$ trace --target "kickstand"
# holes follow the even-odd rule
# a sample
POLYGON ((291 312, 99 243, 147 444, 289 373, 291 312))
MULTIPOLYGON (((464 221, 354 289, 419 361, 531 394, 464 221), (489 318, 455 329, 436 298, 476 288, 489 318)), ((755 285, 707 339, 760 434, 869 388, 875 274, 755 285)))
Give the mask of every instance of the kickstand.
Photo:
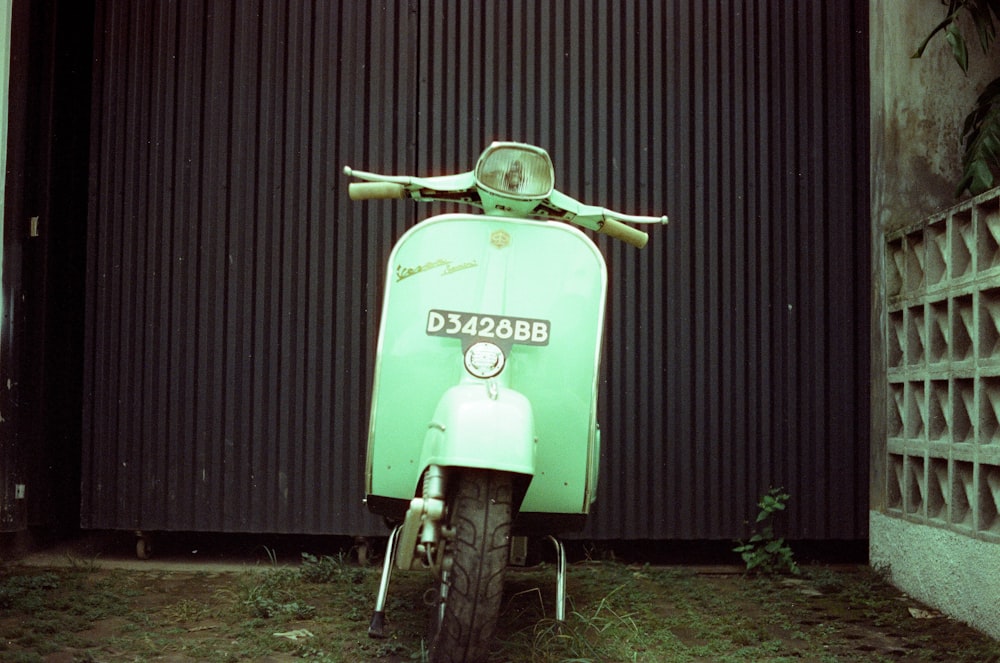
POLYGON ((560 626, 565 622, 566 582, 566 559, 565 550, 563 544, 553 536, 546 537, 553 543, 556 549, 557 556, 556 567, 557 582, 556 589, 556 620, 560 626))
POLYGON ((382 574, 373 614, 368 631, 369 638, 384 638, 385 607, 392 570, 395 562, 397 538, 402 526, 397 526, 391 533, 388 540, 382 574))

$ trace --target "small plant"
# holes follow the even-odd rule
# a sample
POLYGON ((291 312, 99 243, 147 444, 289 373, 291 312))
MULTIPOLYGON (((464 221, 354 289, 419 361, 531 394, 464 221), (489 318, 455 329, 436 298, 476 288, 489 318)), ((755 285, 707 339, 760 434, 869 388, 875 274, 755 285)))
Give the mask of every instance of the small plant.
POLYGON ((253 617, 268 619, 278 617, 305 619, 312 617, 317 609, 297 597, 296 574, 289 569, 275 569, 262 573, 258 582, 244 586, 242 603, 253 617))
POLYGON ((357 585, 364 580, 365 575, 363 571, 350 565, 347 556, 341 552, 336 557, 327 555, 320 557, 304 552, 300 554, 302 562, 299 572, 300 578, 305 582, 318 584, 347 581, 357 585))
POLYGON ((0 611, 9 610, 17 610, 23 612, 29 612, 34 608, 44 605, 44 600, 40 598, 47 590, 55 590, 60 586, 59 579, 54 573, 44 573, 37 575, 13 576, 0 580, 0 611))
POLYGON ((799 568, 793 557, 792 550, 782 537, 776 537, 772 520, 775 513, 785 510, 790 495, 781 488, 772 488, 758 501, 759 511, 755 523, 758 527, 747 541, 740 541, 733 551, 739 554, 745 563, 747 572, 769 574, 788 573, 799 574, 799 568))
POLYGON ((295 619, 307 619, 313 617, 316 611, 315 607, 292 597, 274 597, 263 594, 254 594, 243 602, 253 616, 265 619, 269 619, 277 617, 289 617, 295 619))

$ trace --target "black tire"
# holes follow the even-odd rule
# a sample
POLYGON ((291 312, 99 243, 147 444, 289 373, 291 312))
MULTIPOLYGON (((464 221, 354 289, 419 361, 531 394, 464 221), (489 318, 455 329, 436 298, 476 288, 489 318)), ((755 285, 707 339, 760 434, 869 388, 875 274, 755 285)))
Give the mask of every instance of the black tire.
POLYGON ((513 514, 513 492, 511 475, 498 472, 479 470, 454 472, 448 499, 448 520, 456 535, 447 543, 446 558, 450 558, 450 568, 439 589, 439 597, 444 601, 435 611, 431 621, 430 663, 452 663, 485 661, 494 635, 502 597, 504 572, 508 563, 510 531, 513 514))

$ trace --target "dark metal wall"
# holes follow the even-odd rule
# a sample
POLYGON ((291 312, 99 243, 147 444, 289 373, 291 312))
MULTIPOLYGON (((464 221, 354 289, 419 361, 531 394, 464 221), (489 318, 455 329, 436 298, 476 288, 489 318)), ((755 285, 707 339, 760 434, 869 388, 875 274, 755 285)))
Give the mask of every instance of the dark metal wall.
POLYGON ((27 529, 26 499, 18 499, 17 485, 26 485, 26 468, 33 431, 27 426, 22 428, 21 423, 30 419, 20 406, 22 388, 27 372, 21 360, 25 320, 19 313, 24 277, 25 231, 16 221, 27 217, 29 206, 29 193, 25 184, 29 166, 28 131, 18 131, 17 127, 26 127, 29 90, 27 71, 32 57, 28 27, 31 23, 30 8, 23 4, 11 4, 9 16, 2 18, 3 28, 10 32, 5 40, 9 48, 9 79, 6 98, 1 101, 7 105, 7 126, 3 200, 3 215, 0 224, 3 245, 0 260, 0 384, 6 383, 7 389, 0 389, 0 532, 17 532, 27 529))
POLYGON ((611 303, 602 396, 603 463, 599 501, 585 535, 597 538, 724 539, 742 536, 760 494, 774 484, 792 493, 787 534, 808 539, 858 539, 867 536, 867 7, 865 3, 673 2, 105 2, 97 3, 87 293, 82 525, 89 528, 362 534, 383 531, 360 504, 369 383, 384 261, 395 237, 410 223, 443 207, 389 202, 348 204, 342 165, 427 175, 469 170, 482 147, 496 137, 538 143, 552 154, 561 191, 631 213, 671 214, 644 252, 601 241, 611 268, 611 303))
POLYGON ((10 84, 6 100, 8 115, 3 231, 3 282, 0 327, 0 471, 0 531, 26 530, 54 532, 77 529, 80 498, 81 413, 84 276, 87 219, 89 106, 79 100, 89 98, 91 31, 79 27, 93 24, 93 5, 85 2, 60 3, 55 0, 15 0, 10 5, 10 84))

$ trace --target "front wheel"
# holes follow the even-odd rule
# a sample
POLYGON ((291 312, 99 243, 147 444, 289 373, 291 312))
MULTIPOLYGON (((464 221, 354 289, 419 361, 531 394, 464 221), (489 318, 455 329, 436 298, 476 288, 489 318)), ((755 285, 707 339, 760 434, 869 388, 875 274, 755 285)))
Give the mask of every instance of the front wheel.
POLYGON ((447 520, 455 535, 446 542, 444 570, 439 589, 439 604, 432 619, 430 657, 432 663, 450 663, 485 660, 494 634, 501 603, 504 572, 508 562, 510 532, 513 515, 513 488, 511 475, 500 472, 470 469, 453 471, 447 503, 447 520))

